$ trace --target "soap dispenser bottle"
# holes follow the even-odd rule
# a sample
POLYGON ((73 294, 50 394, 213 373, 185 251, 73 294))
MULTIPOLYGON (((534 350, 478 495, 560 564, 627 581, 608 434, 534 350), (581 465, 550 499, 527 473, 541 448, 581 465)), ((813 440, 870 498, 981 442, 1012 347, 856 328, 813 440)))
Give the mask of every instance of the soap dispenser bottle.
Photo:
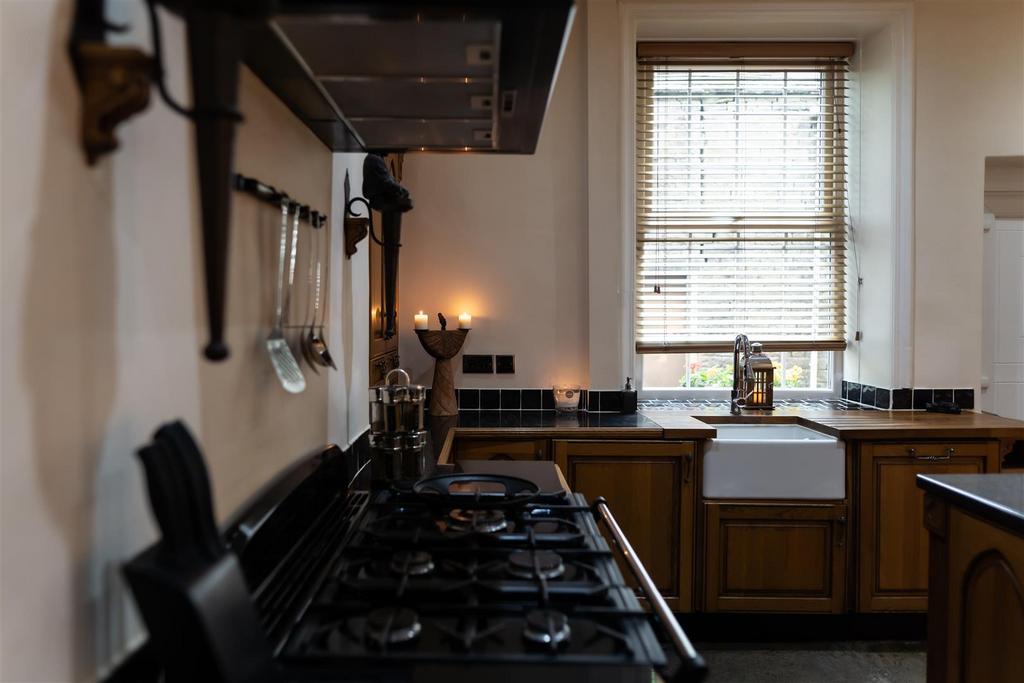
POLYGON ((632 378, 627 376, 624 388, 621 392, 620 411, 621 414, 635 414, 637 410, 637 392, 633 387, 631 383, 632 378))

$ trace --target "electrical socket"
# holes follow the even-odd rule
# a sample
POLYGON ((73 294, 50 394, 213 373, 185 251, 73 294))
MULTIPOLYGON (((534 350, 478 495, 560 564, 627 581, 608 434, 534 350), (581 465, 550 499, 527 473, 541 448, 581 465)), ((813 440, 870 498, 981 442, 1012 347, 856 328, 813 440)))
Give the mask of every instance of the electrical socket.
POLYGON ((495 355, 495 372, 498 374, 515 374, 515 355, 495 355))
POLYGON ((494 357, 491 355, 482 355, 464 354, 462 357, 462 372, 465 374, 494 374, 494 357))

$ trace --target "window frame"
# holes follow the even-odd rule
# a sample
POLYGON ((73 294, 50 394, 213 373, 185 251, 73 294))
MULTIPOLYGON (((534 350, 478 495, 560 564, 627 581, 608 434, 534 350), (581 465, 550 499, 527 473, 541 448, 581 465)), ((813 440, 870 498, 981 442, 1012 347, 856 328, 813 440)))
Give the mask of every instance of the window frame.
MULTIPOLYGON (((643 386, 644 370, 644 357, 652 352, 641 353, 636 350, 636 320, 637 290, 634 275, 630 280, 629 312, 630 346, 633 357, 634 372, 637 378, 636 384, 639 397, 645 399, 674 398, 729 399, 730 389, 690 387, 648 389, 643 386)), ((779 398, 792 399, 808 398, 813 399, 835 398, 841 395, 845 349, 819 349, 817 353, 830 354, 830 389, 800 389, 776 387, 774 392, 779 398)), ((733 50, 745 44, 713 41, 706 45, 720 45, 726 50, 733 50)), ((636 214, 634 209, 630 242, 635 250, 636 243, 636 214)), ((766 49, 772 54, 774 45, 783 45, 783 41, 759 44, 761 49, 766 49)), ((844 289, 847 307, 850 302, 849 277, 847 273, 844 289)), ((632 177, 631 203, 635 206, 636 178, 632 177)), ((634 102, 636 97, 636 82, 631 88, 634 102)), ((846 173, 846 184, 850 182, 850 167, 846 173)), ((635 74, 637 57, 634 52, 633 69, 635 74)), ((852 116, 853 112, 847 108, 846 116, 852 116)), ((637 266, 634 257, 631 271, 637 266)), ((634 165, 637 151, 633 150, 634 165)), ((828 47, 829 43, 817 44, 828 47)), ((632 128, 637 124, 634 118, 632 128)), ((844 314, 849 316, 848 309, 844 314)))

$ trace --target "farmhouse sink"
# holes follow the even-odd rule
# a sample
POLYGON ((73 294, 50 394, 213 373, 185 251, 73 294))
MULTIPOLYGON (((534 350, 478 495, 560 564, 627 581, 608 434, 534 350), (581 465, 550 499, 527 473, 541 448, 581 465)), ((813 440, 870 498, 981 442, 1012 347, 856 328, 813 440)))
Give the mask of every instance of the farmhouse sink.
POLYGON ((836 438, 793 424, 716 424, 717 437, 708 441, 703 465, 703 493, 705 498, 790 499, 832 500, 845 498, 845 447, 836 438))

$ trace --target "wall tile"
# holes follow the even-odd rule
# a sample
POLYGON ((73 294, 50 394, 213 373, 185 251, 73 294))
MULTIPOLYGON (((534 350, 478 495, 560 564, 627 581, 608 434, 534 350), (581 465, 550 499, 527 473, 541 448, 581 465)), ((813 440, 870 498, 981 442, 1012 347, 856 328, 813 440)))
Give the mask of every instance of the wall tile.
POLYGON ((524 410, 540 410, 542 406, 542 401, 541 390, 537 389, 523 389, 521 392, 521 408, 524 410))
POLYGON ((913 389, 913 408, 916 410, 924 410, 927 404, 933 401, 933 389, 913 389))
POLYGON ((458 392, 460 410, 476 410, 480 408, 480 389, 460 389, 458 392))
POLYGON ((876 387, 874 391, 875 395, 873 405, 878 408, 883 409, 889 409, 891 405, 891 390, 876 387))
POLYGON ((868 405, 875 406, 875 387, 867 385, 862 385, 860 388, 860 402, 868 405))
POLYGON ((500 392, 500 406, 501 410, 519 410, 521 407, 521 394, 519 389, 502 389, 500 392))
POLYGON ((500 407, 500 391, 492 389, 482 389, 480 392, 480 408, 483 410, 498 410, 500 407))
POLYGON ((892 401, 891 408, 895 410, 904 410, 912 408, 912 397, 913 391, 907 387, 902 389, 896 389, 892 390, 892 401))
POLYGON ((962 409, 969 410, 974 408, 974 389, 956 389, 954 392, 954 402, 958 404, 962 409))

